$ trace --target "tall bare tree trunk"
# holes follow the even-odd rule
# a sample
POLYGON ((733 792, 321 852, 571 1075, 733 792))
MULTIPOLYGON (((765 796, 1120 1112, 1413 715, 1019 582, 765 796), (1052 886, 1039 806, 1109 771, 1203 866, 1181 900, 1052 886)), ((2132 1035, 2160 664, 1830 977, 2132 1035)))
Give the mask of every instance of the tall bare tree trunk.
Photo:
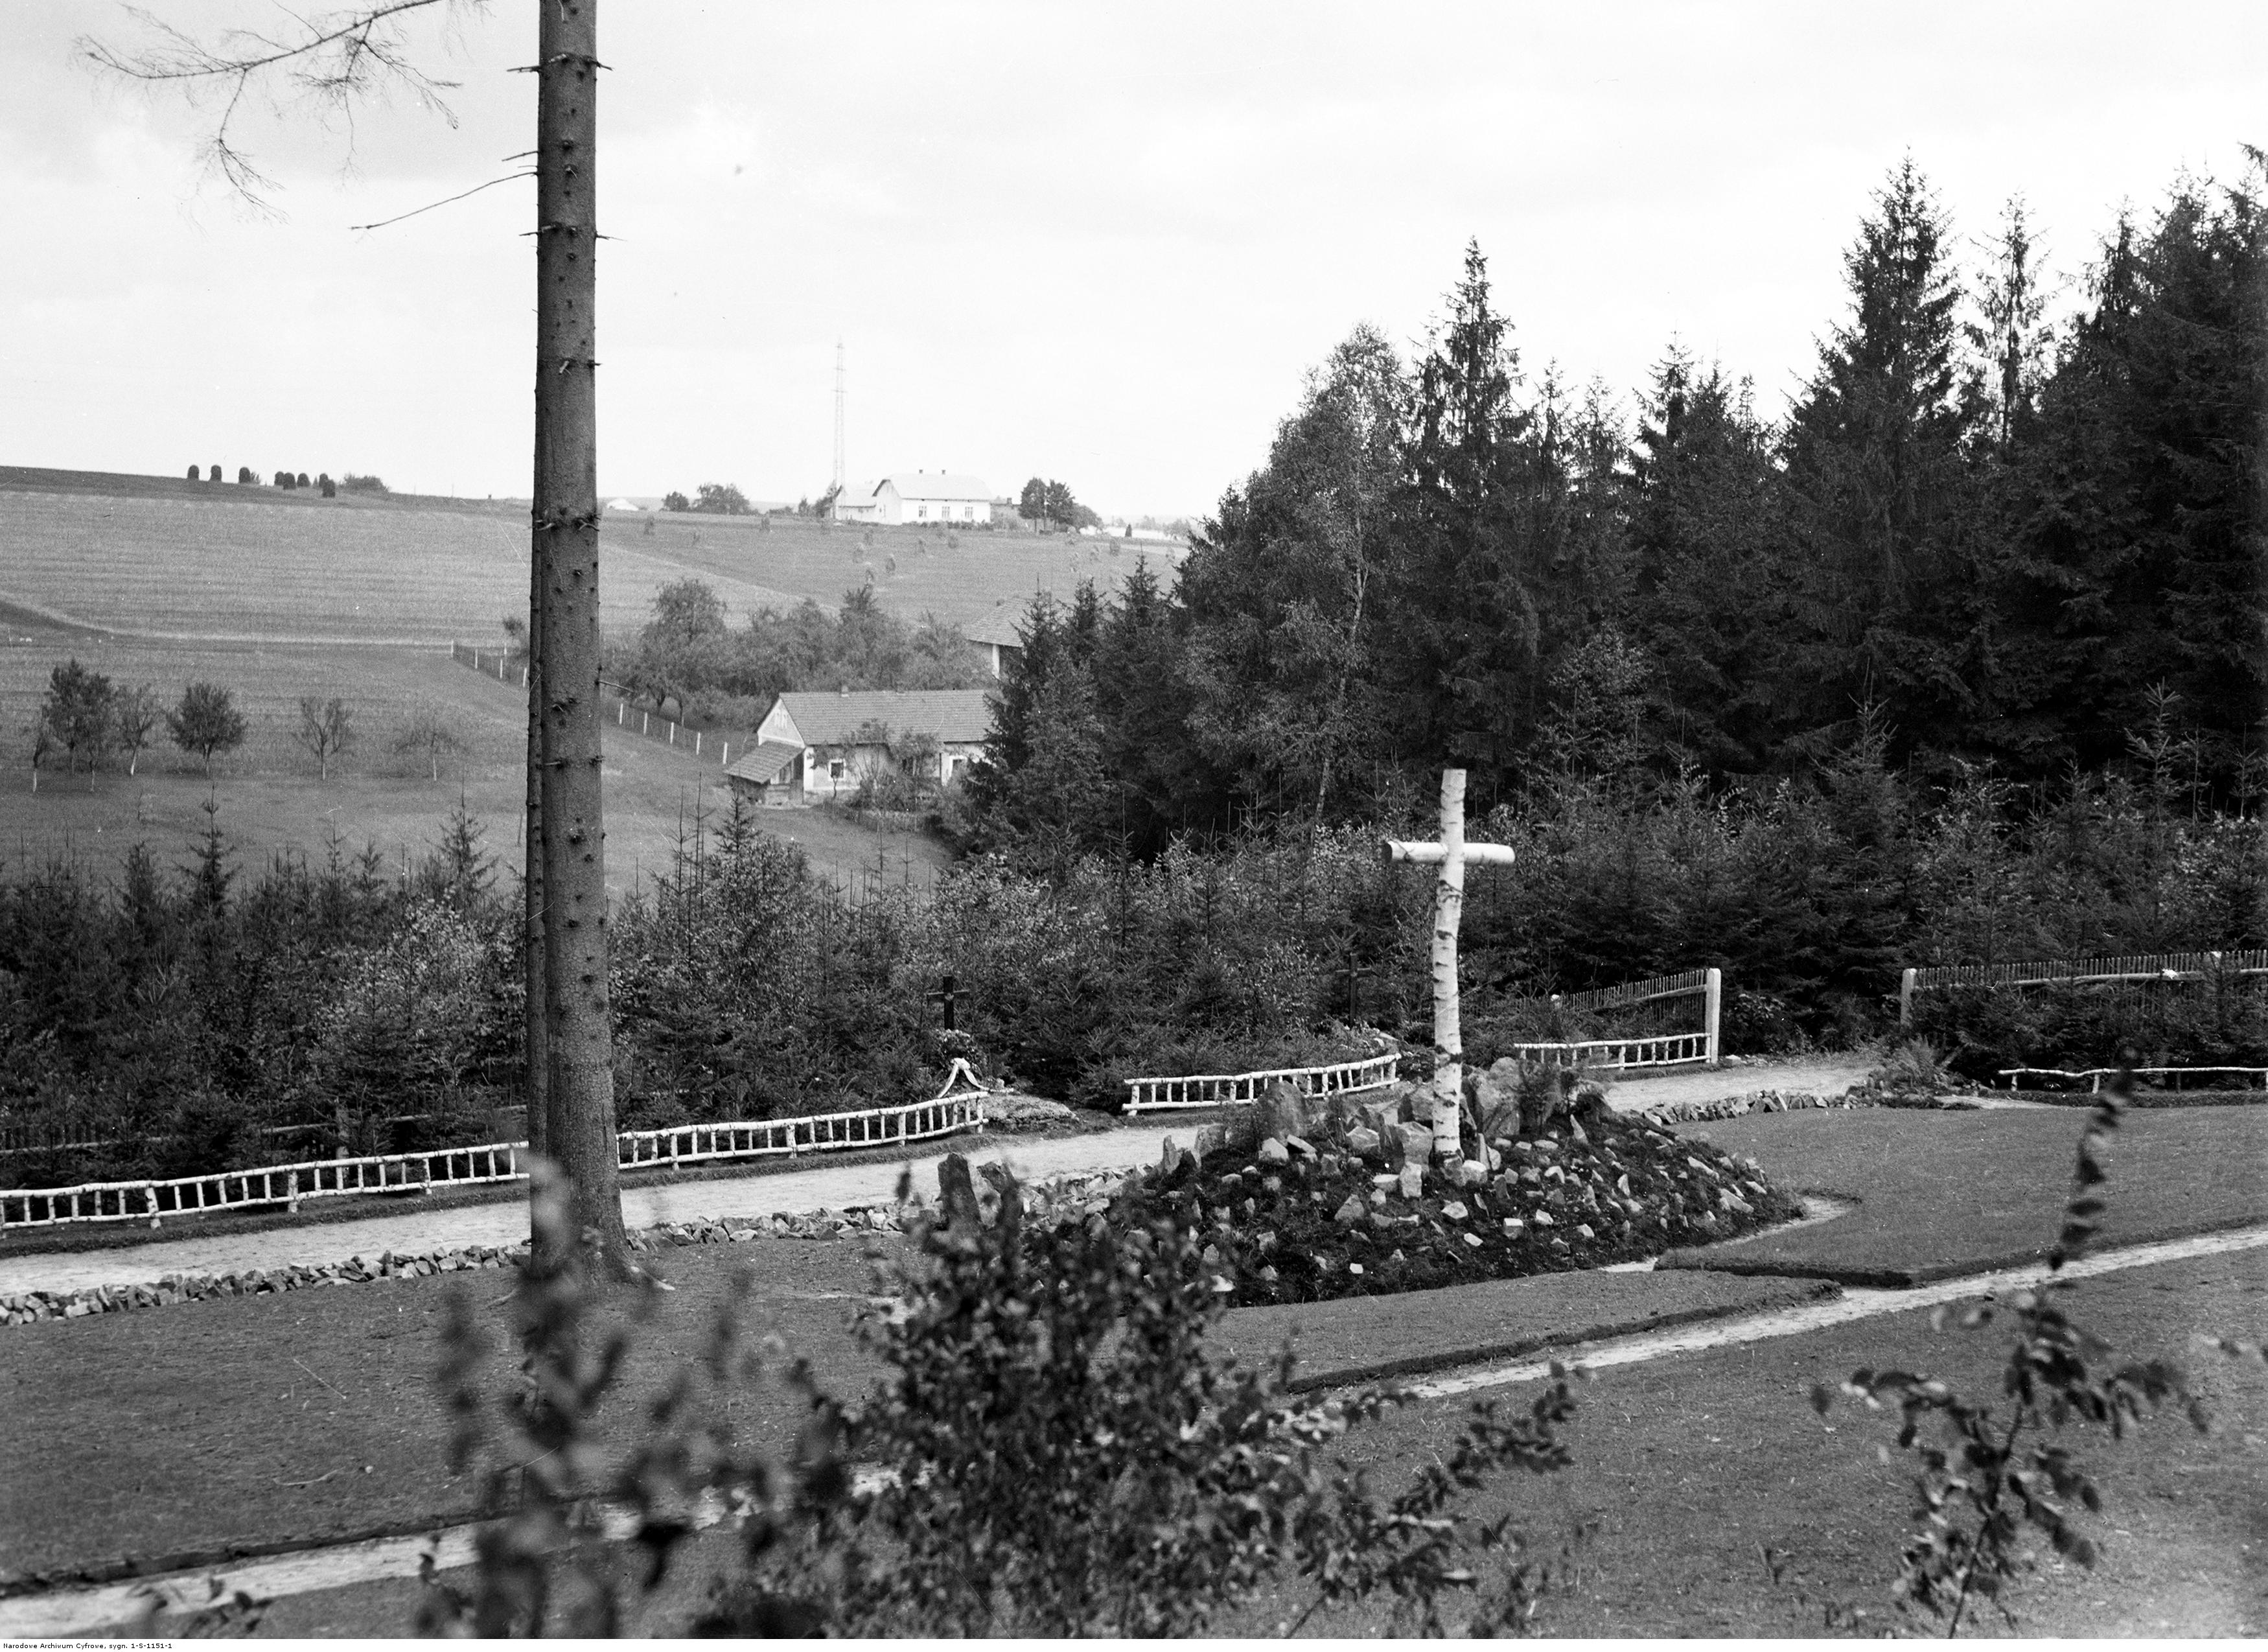
POLYGON ((528 707, 524 893, 525 1006, 524 1031, 526 1125, 531 1152, 548 1158, 551 1151, 549 1112, 549 1077, 543 911, 542 824, 542 686, 538 645, 542 633, 544 560, 540 547, 532 554, 527 676, 528 707))
POLYGON ((600 658, 595 388, 596 0, 542 0, 539 36, 538 181, 538 345, 533 547, 541 588, 532 680, 540 675, 542 905, 549 1154, 571 1183, 572 1226, 618 1257, 626 1249, 620 1205, 612 1077, 598 685, 600 658))

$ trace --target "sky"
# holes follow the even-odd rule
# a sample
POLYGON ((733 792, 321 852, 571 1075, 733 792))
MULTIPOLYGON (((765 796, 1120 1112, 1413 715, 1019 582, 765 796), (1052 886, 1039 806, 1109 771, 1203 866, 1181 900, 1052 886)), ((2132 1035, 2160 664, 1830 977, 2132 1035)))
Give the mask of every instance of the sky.
MULTIPOLYGON (((1844 307, 1841 259, 1875 188, 1910 153, 1952 216, 1964 257, 2020 192, 2058 271, 2077 277, 2124 205, 2146 217, 2181 172, 2238 176, 2246 142, 2268 147, 2268 6, 2237 4, 1325 4, 828 1, 823 6, 615 0, 601 11, 600 483, 610 496, 731 482, 760 500, 818 494, 831 476, 836 343, 846 358, 848 471, 958 470, 1012 495, 1033 474, 1059 479, 1107 515, 1201 515, 1261 461, 1310 369, 1365 321, 1414 353, 1476 239, 1528 378, 1600 379, 1626 402, 1672 341, 1756 381, 1761 411, 1781 412, 1844 307)), ((357 230, 519 170, 534 137, 533 5, 452 0, 399 28, 419 65, 457 85, 445 116, 399 94, 339 117, 277 94, 243 106, 233 135, 278 184, 270 215, 250 210, 199 159, 217 107, 103 78, 74 49, 82 35, 130 49, 147 30, 112 0, 11 0, 0 56, 0 463, 178 474, 189 463, 379 475, 401 490, 526 496, 532 445, 533 182, 519 178, 384 228, 357 230)), ((267 0, 212 0, 165 11, 212 40, 231 26, 284 32, 291 15, 267 0)))

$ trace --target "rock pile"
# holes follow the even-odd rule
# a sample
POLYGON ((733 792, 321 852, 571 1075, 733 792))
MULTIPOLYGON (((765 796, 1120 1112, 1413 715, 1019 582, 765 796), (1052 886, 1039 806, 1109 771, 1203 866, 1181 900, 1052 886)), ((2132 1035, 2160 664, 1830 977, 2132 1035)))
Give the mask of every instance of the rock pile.
POLYGON ((1429 1117, 1432 1098, 1419 1085, 1322 1105, 1272 1094, 1244 1117, 1201 1130, 1194 1150, 1167 1143, 1159 1165, 1128 1181, 1109 1218, 1130 1226, 1167 1215, 1206 1233, 1218 1252, 1226 1287, 1238 1304, 1308 1301, 1590 1267, 1726 1238, 1800 1214, 1796 1202, 1768 1184, 1753 1161, 1736 1160, 1707 1144, 1685 1141, 1650 1121, 1615 1116, 1598 1094, 1512 1072, 1494 1094, 1469 1095, 1453 1157, 1436 1157, 1443 1138, 1429 1117), (1475 1115, 1495 1127, 1484 1136, 1475 1115))

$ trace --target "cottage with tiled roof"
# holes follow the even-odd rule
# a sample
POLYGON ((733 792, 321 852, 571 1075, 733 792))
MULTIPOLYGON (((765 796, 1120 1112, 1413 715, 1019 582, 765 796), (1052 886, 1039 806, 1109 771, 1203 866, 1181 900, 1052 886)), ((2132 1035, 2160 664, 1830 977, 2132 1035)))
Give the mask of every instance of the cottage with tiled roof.
POLYGON ((727 771, 727 779, 742 793, 765 802, 811 801, 855 792, 865 778, 912 766, 917 778, 948 785, 981 754, 990 723, 987 691, 971 690, 795 692, 778 696, 758 726, 756 748, 727 771))

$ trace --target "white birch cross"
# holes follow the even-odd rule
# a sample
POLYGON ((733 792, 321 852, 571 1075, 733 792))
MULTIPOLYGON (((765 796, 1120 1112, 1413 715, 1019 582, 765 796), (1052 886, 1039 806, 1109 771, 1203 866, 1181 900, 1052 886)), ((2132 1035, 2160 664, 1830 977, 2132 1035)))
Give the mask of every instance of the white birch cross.
POLYGON ((1515 852, 1506 845, 1466 843, 1464 837, 1465 770, 1449 769, 1443 771, 1440 807, 1440 842, 1387 842, 1388 860, 1438 866, 1431 950, 1434 1039, 1436 1056, 1432 1121, 1436 1156, 1459 1154, 1462 1071, 1458 969, 1458 939, 1466 865, 1513 865, 1515 852))

